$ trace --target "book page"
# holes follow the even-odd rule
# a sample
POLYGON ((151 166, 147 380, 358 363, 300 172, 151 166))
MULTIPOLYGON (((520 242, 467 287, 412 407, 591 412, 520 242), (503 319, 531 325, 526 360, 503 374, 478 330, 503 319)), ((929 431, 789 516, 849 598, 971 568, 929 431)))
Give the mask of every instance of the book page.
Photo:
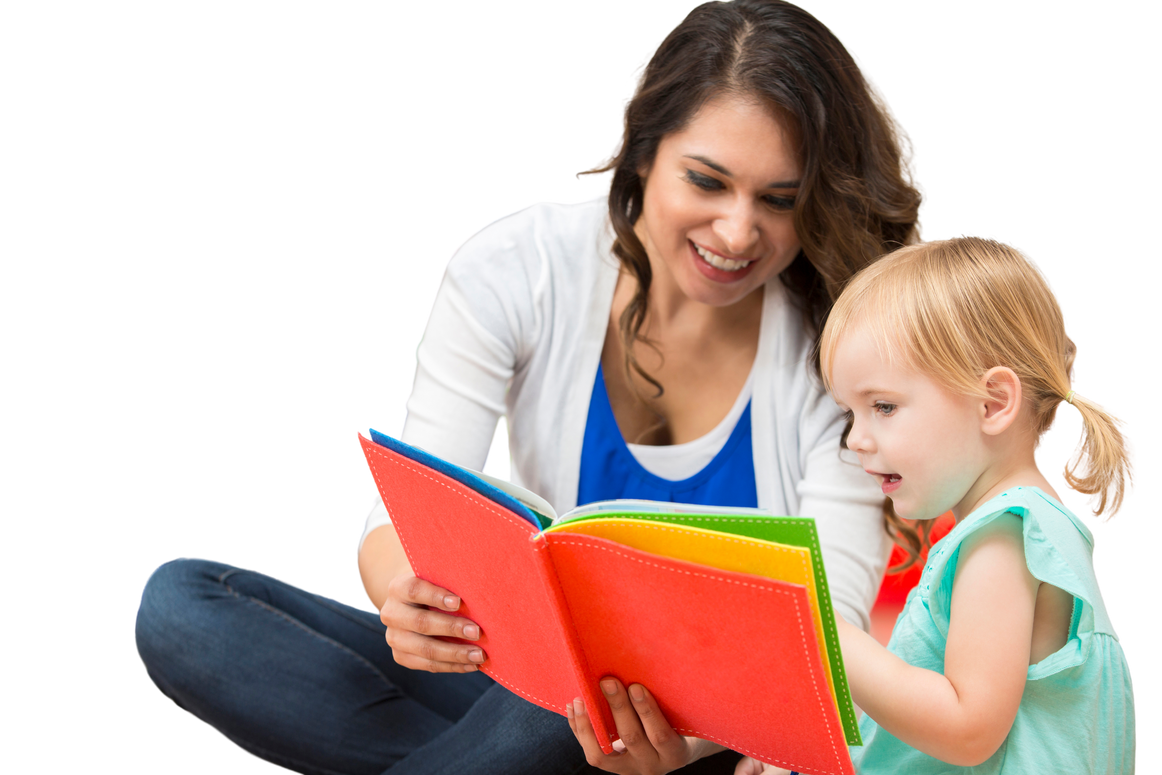
POLYGON ((488 475, 482 472, 473 472, 481 479, 516 499, 535 513, 547 519, 542 521, 555 522, 558 518, 554 509, 547 500, 527 489, 502 479, 488 475))
POLYGON ((773 516, 772 512, 763 509, 738 507, 724 507, 633 499, 616 499, 596 502, 576 507, 565 514, 552 520, 554 525, 598 515, 606 516, 638 514, 697 514, 723 516, 754 517, 773 516))

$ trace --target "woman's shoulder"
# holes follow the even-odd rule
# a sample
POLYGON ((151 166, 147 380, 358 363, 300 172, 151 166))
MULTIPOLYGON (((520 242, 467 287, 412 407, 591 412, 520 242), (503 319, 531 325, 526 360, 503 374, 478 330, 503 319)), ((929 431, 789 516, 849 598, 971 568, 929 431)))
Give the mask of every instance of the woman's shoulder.
MULTIPOLYGON (((759 341, 759 353, 756 362, 756 402, 761 402, 776 416, 782 418, 779 425, 797 436, 801 453, 805 456, 822 440, 826 440, 830 451, 843 431, 844 414, 825 389, 821 379, 815 369, 813 355, 815 344, 814 332, 806 326, 802 312, 779 277, 775 277, 764 286, 763 308, 759 341)), ((760 421, 767 422, 765 412, 760 421)))
POLYGON ((472 236, 456 254, 449 266, 449 271, 471 271, 483 264, 494 271, 509 266, 527 269, 544 266, 553 270, 587 272, 596 261, 577 260, 607 255, 612 242, 604 198, 576 204, 539 203, 495 221, 472 236))
POLYGON ((607 233, 609 218, 604 196, 586 200, 540 200, 488 223, 459 245, 445 266, 443 284, 447 281, 475 292, 488 288, 508 288, 505 296, 522 288, 527 294, 549 286, 590 287, 602 266, 601 255, 610 256, 611 239, 607 233))

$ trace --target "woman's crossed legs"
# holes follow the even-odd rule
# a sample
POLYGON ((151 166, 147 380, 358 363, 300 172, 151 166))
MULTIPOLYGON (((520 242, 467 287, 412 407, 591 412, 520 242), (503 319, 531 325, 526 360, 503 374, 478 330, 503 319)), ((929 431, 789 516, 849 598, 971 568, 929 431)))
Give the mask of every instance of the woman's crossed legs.
MULTIPOLYGON (((517 697, 481 673, 437 674, 407 669, 395 664, 377 616, 304 591, 261 574, 205 560, 178 560, 162 566, 151 577, 144 592, 136 626, 138 650, 152 679, 175 703, 218 729, 241 747, 269 761, 309 775, 429 775, 475 773, 482 775, 570 775, 592 771, 565 718, 517 697)), ((736 754, 722 754, 682 769, 682 773, 732 772, 736 754)))

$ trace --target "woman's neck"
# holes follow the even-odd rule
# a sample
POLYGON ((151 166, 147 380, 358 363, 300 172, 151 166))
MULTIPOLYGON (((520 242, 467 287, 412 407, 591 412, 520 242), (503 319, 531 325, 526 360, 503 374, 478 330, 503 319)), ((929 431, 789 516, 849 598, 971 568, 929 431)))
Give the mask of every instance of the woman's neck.
MULTIPOLYGON (((753 350, 757 345, 763 302, 763 288, 758 289, 737 303, 726 307, 716 307, 693 300, 683 294, 669 278, 654 276, 649 290, 646 315, 640 330, 641 336, 656 346, 635 348, 635 356, 644 361, 658 358, 658 350, 663 360, 671 354, 695 357, 711 357, 711 351, 742 349, 753 350)), ((637 291, 637 279, 623 272, 618 279, 611 311, 611 320, 617 322, 637 291)))

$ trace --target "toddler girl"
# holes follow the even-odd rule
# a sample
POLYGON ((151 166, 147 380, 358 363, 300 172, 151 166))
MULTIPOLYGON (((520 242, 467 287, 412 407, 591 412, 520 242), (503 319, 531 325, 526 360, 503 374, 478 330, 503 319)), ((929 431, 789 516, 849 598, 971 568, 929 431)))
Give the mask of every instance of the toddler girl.
MULTIPOLYGON (((1074 489, 1097 496, 1095 514, 1117 511, 1130 471, 1122 437, 1111 417, 1071 389, 1070 376, 1075 347, 1064 331, 1060 309, 1041 275, 1016 250, 988 240, 964 238, 906 247, 871 265, 852 280, 830 314, 821 342, 822 371, 829 390, 849 415, 848 445, 904 518, 925 520, 953 511, 957 527, 932 549, 918 586, 910 595, 886 649, 864 632, 839 620, 841 645, 854 701, 867 714, 860 725, 865 745, 851 750, 858 772, 944 773, 970 767, 973 773, 1128 773, 1134 769, 1134 714, 1130 674, 1094 577, 1091 533, 1062 503, 1035 463, 1034 450, 1061 402, 1071 403, 1085 422, 1079 455, 1065 468, 1065 480, 1074 489)), ((756 773, 767 769, 745 759, 737 772, 756 773)))

